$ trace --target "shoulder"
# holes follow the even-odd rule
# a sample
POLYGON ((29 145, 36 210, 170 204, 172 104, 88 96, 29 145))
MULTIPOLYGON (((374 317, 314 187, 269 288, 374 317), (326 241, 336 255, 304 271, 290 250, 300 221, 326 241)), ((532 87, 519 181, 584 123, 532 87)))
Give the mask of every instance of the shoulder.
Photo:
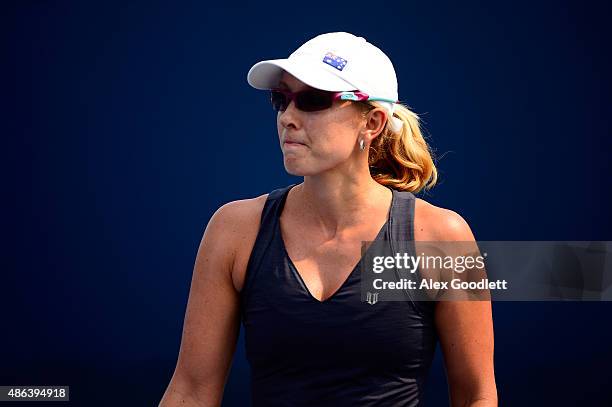
POLYGON ((253 198, 232 201, 220 206, 211 218, 210 224, 217 231, 215 239, 223 244, 223 253, 227 258, 228 270, 235 290, 239 292, 243 285, 248 261, 256 240, 260 224, 262 212, 269 194, 267 193, 253 198))
POLYGON ((415 236, 422 235, 415 240, 448 241, 468 241, 475 240, 473 233, 467 221, 458 213, 452 210, 436 206, 420 198, 415 198, 415 236))
POLYGON ((252 226, 258 226, 261 214, 268 195, 267 193, 254 198, 243 199, 227 202, 218 208, 211 217, 209 225, 218 232, 229 237, 238 237, 244 234, 245 230, 252 226))
POLYGON ((268 195, 267 193, 257 197, 237 200, 228 202, 219 207, 213 215, 213 218, 219 218, 226 222, 232 222, 247 219, 258 211, 262 210, 268 195))

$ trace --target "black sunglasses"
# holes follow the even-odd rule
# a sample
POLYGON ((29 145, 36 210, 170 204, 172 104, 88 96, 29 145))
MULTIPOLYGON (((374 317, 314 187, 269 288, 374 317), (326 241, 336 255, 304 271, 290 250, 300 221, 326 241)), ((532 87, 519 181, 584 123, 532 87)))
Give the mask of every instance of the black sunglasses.
POLYGON ((285 111, 292 100, 295 101, 296 108, 302 111, 309 112, 324 110, 331 107, 334 100, 352 100, 356 101, 363 100, 368 100, 368 95, 362 92, 357 91, 339 92, 333 92, 316 89, 309 89, 296 92, 292 92, 282 89, 274 89, 270 90, 272 107, 276 111, 285 111))

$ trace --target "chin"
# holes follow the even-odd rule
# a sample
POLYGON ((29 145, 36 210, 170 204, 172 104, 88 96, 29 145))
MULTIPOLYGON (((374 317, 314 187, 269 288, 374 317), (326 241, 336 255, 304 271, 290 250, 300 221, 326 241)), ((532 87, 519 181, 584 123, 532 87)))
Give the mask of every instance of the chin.
POLYGON ((300 169, 293 168, 289 166, 285 166, 285 169, 288 174, 295 176, 303 176, 310 175, 305 172, 300 170, 300 169))
POLYGON ((312 168, 306 168, 303 166, 295 162, 289 162, 285 161, 284 165, 286 172, 290 174, 290 175, 299 176, 305 176, 314 175, 318 172, 313 170, 312 168))

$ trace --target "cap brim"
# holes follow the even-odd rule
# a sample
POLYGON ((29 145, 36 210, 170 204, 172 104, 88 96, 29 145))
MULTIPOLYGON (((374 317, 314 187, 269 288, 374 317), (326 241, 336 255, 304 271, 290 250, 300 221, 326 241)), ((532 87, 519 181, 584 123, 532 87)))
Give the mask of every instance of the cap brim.
POLYGON ((272 89, 277 87, 284 70, 307 85, 314 88, 329 91, 346 91, 356 89, 352 85, 329 71, 319 64, 315 65, 307 60, 301 60, 295 59, 283 59, 267 60, 259 62, 252 66, 247 75, 247 81, 253 88, 264 90, 272 89))

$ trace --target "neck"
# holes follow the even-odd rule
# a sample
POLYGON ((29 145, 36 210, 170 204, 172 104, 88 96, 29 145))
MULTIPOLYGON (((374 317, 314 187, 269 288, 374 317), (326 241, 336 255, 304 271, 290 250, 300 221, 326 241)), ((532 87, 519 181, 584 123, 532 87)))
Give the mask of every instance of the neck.
POLYGON ((296 187, 296 204, 306 220, 320 227, 326 235, 333 237, 341 232, 361 225, 369 220, 376 219, 379 213, 387 213, 391 198, 391 190, 373 180, 369 174, 365 177, 351 178, 342 177, 337 174, 319 174, 315 176, 305 176, 303 183, 296 187))

